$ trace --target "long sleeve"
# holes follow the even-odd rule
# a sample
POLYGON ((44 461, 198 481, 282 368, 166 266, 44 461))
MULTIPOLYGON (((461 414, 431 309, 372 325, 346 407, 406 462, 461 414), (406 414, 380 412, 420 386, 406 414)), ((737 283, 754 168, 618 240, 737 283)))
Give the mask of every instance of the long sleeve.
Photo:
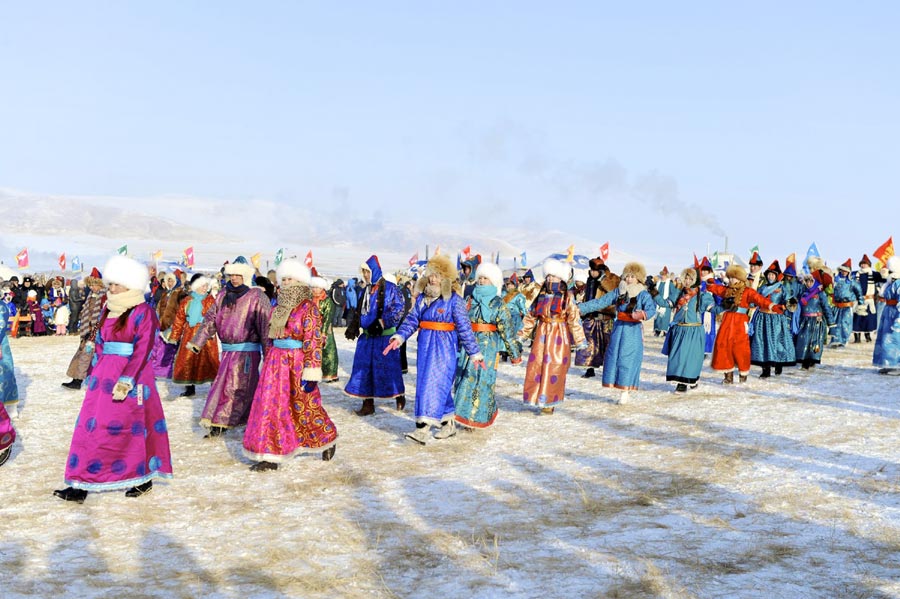
POLYGON ((190 342, 193 345, 197 347, 203 347, 207 341, 217 333, 217 318, 218 310, 224 300, 225 291, 221 290, 214 303, 207 310, 202 321, 190 342))
MULTIPOLYGON (((611 305, 613 305, 619 296, 619 289, 615 289, 599 297, 577 305, 581 315, 599 311, 611 305)), ((648 312, 648 314, 655 312, 655 303, 648 312)), ((648 292, 646 296, 652 300, 648 292)))
POLYGON ((168 341, 172 343, 176 343, 180 341, 186 326, 186 312, 188 303, 192 299, 189 297, 181 301, 170 330, 168 341))
POLYGON ((512 315, 509 308, 509 304, 506 304, 500 301, 495 310, 495 317, 498 333, 506 348, 506 350, 512 359, 518 359, 521 353, 521 345, 515 337, 513 329, 512 315))
POLYGON ((566 311, 566 318, 569 330, 573 341, 573 345, 580 346, 585 343, 585 339, 584 328, 581 324, 581 313, 574 300, 568 304, 566 311))
POLYGON ((302 375, 302 380, 309 381, 322 381, 322 349, 324 345, 321 324, 322 320, 320 311, 315 303, 311 301, 304 301, 295 310, 300 318, 291 318, 289 335, 302 343, 303 368, 302 375))
POLYGON ((454 293, 450 299, 453 323, 454 322, 460 343, 468 355, 474 359, 483 359, 468 316, 464 300, 458 295, 454 293))

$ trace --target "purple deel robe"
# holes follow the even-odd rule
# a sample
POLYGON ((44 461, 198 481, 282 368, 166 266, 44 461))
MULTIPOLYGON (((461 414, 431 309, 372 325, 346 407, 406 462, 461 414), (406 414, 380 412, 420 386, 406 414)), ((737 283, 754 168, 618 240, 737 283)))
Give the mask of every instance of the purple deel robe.
POLYGON ((254 351, 235 351, 231 349, 242 344, 262 344, 267 338, 269 320, 272 308, 270 301, 261 289, 253 287, 236 300, 233 306, 225 307, 226 288, 220 291, 214 304, 209 308, 190 343, 201 348, 212 335, 218 335, 222 345, 222 353, 218 372, 211 386, 201 417, 200 424, 206 427, 215 426, 228 428, 246 424, 250 408, 258 382, 261 357, 261 348, 254 351))
POLYGON ((132 309, 122 330, 114 331, 116 320, 104 310, 100 329, 95 339, 95 351, 91 370, 85 381, 86 393, 75 427, 65 473, 66 484, 75 488, 97 491, 120 489, 139 485, 158 477, 172 478, 172 464, 166 422, 149 357, 153 341, 158 332, 158 321, 154 310, 145 302, 132 309), (113 401, 112 394, 116 382, 128 382, 134 386, 123 401, 113 401), (118 345, 118 352, 114 354, 113 343, 118 345))

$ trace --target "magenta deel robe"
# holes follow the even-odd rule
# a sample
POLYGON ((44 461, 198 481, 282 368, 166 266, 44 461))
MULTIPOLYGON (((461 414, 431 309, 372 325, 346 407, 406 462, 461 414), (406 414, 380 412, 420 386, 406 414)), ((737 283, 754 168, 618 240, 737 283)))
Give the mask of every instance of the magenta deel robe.
POLYGON ((140 485, 157 477, 172 478, 172 465, 166 423, 149 356, 159 326, 156 314, 145 302, 132 310, 122 331, 114 331, 115 318, 104 316, 97 339, 93 365, 85 381, 86 393, 75 427, 65 473, 66 485, 92 491, 120 489, 140 485), (133 352, 131 356, 104 353, 104 346, 110 342, 133 344, 133 352), (112 390, 118 381, 127 381, 134 385, 124 401, 112 401, 112 390))

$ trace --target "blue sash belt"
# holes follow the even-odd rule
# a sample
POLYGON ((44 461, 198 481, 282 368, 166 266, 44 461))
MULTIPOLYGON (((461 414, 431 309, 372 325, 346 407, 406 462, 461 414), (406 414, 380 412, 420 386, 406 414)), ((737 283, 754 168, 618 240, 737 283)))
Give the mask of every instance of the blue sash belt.
POLYGON ((112 341, 103 343, 103 355, 116 355, 130 357, 133 353, 134 347, 132 343, 120 342, 110 342, 112 341))
POLYGON ((303 344, 300 340, 286 338, 284 339, 277 339, 273 340, 273 345, 275 348, 286 349, 301 349, 303 344))
POLYGON ((222 343, 221 347, 223 352, 261 352, 261 344, 250 342, 245 343, 235 343, 231 344, 227 343, 222 343))

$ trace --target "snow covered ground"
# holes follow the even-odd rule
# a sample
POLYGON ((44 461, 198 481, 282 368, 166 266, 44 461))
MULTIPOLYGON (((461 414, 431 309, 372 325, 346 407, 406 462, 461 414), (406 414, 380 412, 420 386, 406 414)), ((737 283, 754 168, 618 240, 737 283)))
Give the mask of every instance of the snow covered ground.
MULTIPOLYGON (((216 440, 204 440, 197 420, 208 386, 192 399, 176 398, 182 388, 160 381, 169 426, 176 479, 134 500, 119 493, 91 494, 83 505, 64 503, 50 494, 61 487, 71 430, 83 396, 60 386, 77 337, 11 339, 22 400, 15 420, 19 435, 10 460, 0 471, 0 595, 6 598, 66 596, 79 597, 537 597, 900 598, 900 464, 898 432, 900 378, 879 376, 870 365, 871 343, 825 352, 825 363, 810 374, 791 369, 778 379, 763 381, 755 368, 748 383, 725 388, 708 368, 697 390, 677 396, 665 381, 660 339, 648 336, 641 389, 623 406, 610 402, 617 395, 572 369, 567 400, 552 416, 540 416, 519 401, 524 366, 502 365, 498 385, 501 413, 493 428, 419 446, 402 437, 414 425, 410 415, 383 403, 373 417, 357 418, 352 411, 358 404, 341 393, 354 346, 338 335, 342 382, 323 386, 324 401, 340 432, 335 461, 323 463, 318 454, 300 457, 275 472, 252 473, 242 456, 240 430, 216 440)), ((415 380, 415 343, 407 385, 412 399, 415 380)))

